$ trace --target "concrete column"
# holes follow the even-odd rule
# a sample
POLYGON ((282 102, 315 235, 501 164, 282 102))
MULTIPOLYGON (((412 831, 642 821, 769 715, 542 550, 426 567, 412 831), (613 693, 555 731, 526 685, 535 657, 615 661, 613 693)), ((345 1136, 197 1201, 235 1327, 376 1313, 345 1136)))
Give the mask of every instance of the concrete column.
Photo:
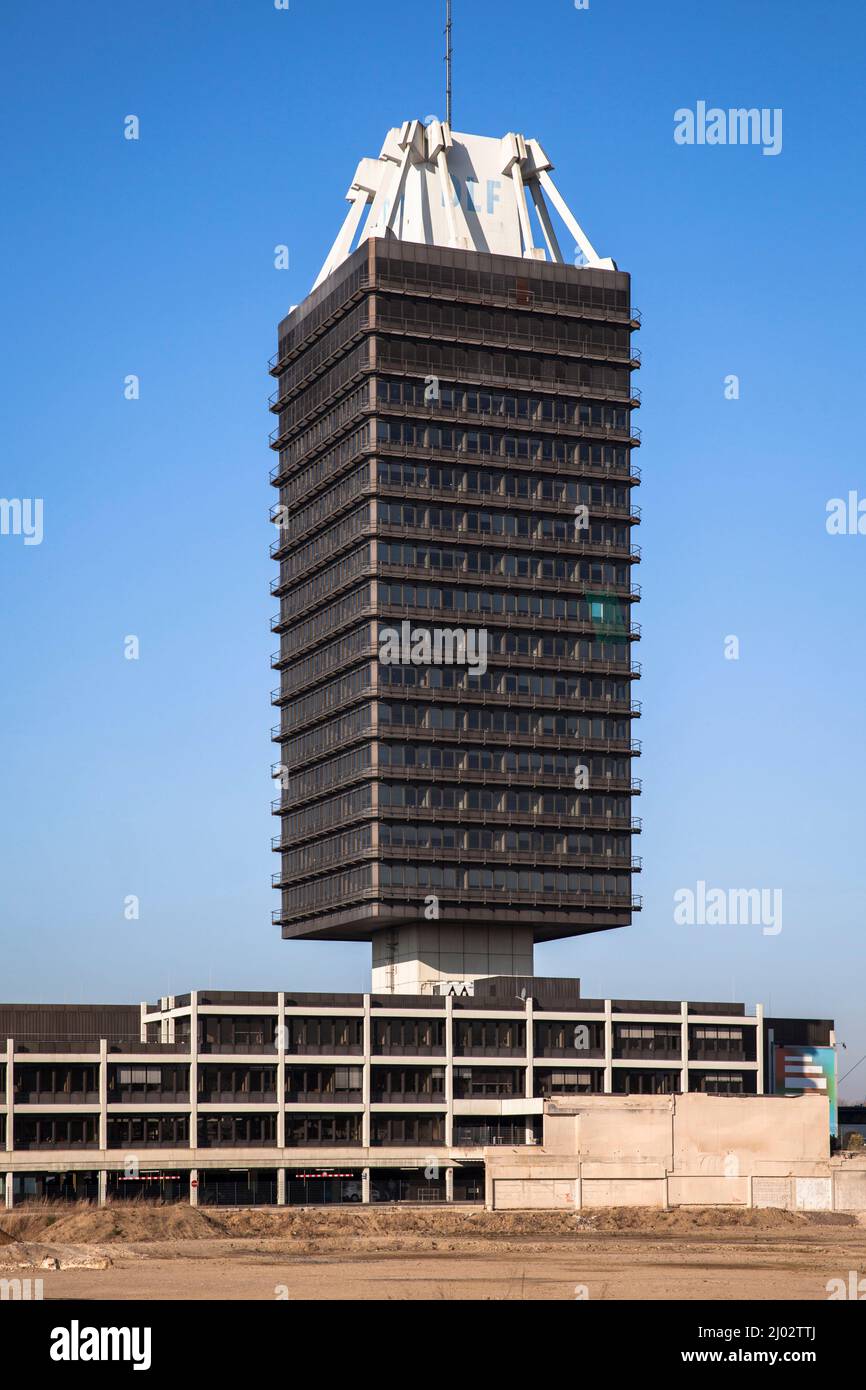
MULTIPOLYGON (((533 1092, 534 1048, 534 1002, 532 997, 528 995, 525 1002, 526 1016, 526 1049, 525 1092, 526 1098, 532 1098, 533 1092)), ((532 1120, 528 1118, 525 1128, 525 1140, 528 1146, 534 1139, 534 1134, 532 1120)))
POLYGON ((764 1038, 764 1007, 759 1002, 756 1006, 756 1058, 757 1062, 756 1085, 757 1095, 765 1094, 765 1061, 764 1038))
POLYGON ((141 1001, 140 1006, 140 1040, 143 1044, 147 1042, 147 1035, 146 1016, 148 1008, 146 1001, 141 1001))
POLYGON ((14 1135, 14 1039, 6 1039, 6 1086, 5 1093, 6 1115, 6 1129, 5 1148, 7 1152, 13 1151, 14 1135))
POLYGON ((605 999, 604 1004, 604 1034, 605 1044, 604 1093, 610 1095, 613 1091, 613 1036, 612 1003, 611 999, 605 999))
POLYGON ((775 1038, 774 1029, 767 1029, 767 1041, 765 1067, 765 1081, 767 1085, 767 1094, 775 1094, 775 1038))
POLYGON ((282 1206, 286 1205, 286 1169, 281 1167, 277 1169, 277 1205, 282 1206))
POLYGON ((445 1092, 446 1106, 445 1129, 445 1144, 448 1149, 453 1148, 454 1104, 454 1048, 453 1025, 453 996, 449 994, 446 998, 445 1043, 445 1092))
POLYGON ((371 1199, 371 1171, 369 1167, 365 1167, 362 1171, 362 1204, 369 1204, 371 1199))
POLYGON ((106 1170, 102 1169, 98 1171, 98 1203, 99 1207, 105 1207, 107 1203, 107 1182, 108 1174, 106 1170))
POLYGON ((190 1206, 197 1207, 199 1203, 198 1176, 198 1169, 191 1169, 189 1175, 189 1200, 190 1206))
MULTIPOLYGON (((198 1012, 198 991, 192 991, 190 997, 190 1033, 189 1056, 189 1087, 190 1109, 189 1144, 190 1149, 197 1149, 198 1133, 198 1046, 199 1017, 198 1012)), ((191 1194, 191 1205, 197 1205, 197 1197, 193 1202, 191 1194)))
POLYGON ((99 1103, 100 1107, 99 1122, 99 1149, 105 1152, 108 1146, 108 1133, 107 1129, 108 1109, 108 1080, 107 1039, 100 1039, 99 1048, 99 1103))
POLYGON ((687 1094, 689 1089, 689 1075, 688 1071, 689 1049, 688 1016, 688 1001, 681 1001, 681 1090, 683 1094, 687 1094))
POLYGON ((447 1203, 453 1203, 454 1199, 454 1171, 453 1167, 447 1167, 445 1171, 445 1198, 447 1203))
POLYGON ((5 1173, 5 1209, 12 1210, 14 1203, 14 1198, 13 1183, 14 1175, 10 1172, 5 1173))
POLYGON ((371 995, 366 993, 363 997, 364 1006, 363 1029, 363 1060, 362 1083, 362 1102, 364 1107, 362 1117, 362 1146, 365 1150, 370 1148, 371 1140, 371 1073, 372 1037, 371 995))
MULTIPOLYGON (((278 992, 277 1040, 277 1100, 278 1104, 277 1121, 277 1147, 282 1150, 285 1146, 286 1110, 286 1057, 287 1039, 285 1009, 285 992, 278 992)), ((281 1172, 284 1181, 285 1175, 284 1169, 278 1173, 278 1187, 281 1172)))

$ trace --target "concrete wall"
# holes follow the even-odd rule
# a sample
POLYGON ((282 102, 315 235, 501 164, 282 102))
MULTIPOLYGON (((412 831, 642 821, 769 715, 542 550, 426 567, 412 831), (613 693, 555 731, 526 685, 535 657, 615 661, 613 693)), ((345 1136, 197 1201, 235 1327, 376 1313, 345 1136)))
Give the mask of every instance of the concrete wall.
POLYGON ((692 1093, 658 1097, 600 1095, 560 1098, 544 1103, 544 1145, 530 1154, 520 1149, 485 1149, 488 1206, 494 1208, 645 1206, 650 1207, 705 1206, 780 1207, 792 1210, 866 1210, 866 1158, 830 1158, 828 1099, 815 1094, 796 1097, 727 1097, 692 1093))

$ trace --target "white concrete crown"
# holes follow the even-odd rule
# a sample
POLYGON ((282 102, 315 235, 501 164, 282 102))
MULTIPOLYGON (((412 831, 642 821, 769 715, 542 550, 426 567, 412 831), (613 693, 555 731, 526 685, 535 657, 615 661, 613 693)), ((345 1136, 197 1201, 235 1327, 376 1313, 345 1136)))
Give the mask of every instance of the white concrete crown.
POLYGON ((378 159, 362 158, 347 194, 350 209, 313 288, 322 283, 351 253, 355 246, 370 237, 393 237, 410 242, 566 264, 550 216, 548 200, 559 215, 590 268, 616 270, 613 260, 600 258, 551 179, 552 164, 538 142, 510 132, 501 138, 454 133, 449 126, 434 119, 426 126, 416 119, 389 130, 378 159), (529 197, 536 212, 535 231, 530 213, 529 197))

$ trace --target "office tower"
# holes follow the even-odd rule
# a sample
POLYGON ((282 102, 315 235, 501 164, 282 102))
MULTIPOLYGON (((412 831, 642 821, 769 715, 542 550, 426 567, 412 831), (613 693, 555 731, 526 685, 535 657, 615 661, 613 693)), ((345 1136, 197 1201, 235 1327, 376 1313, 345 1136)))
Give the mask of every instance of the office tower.
POLYGON ((311 294, 280 323, 274 377, 276 507, 279 615, 277 762, 281 907, 274 915, 287 939, 372 940, 375 990, 419 994, 485 976, 531 976, 533 943, 629 924, 638 903, 632 892, 636 739, 634 583, 638 430, 633 426, 636 313, 630 305, 630 277, 597 255, 551 179, 551 165, 536 140, 471 136, 414 121, 390 132, 378 160, 362 160, 349 191, 350 211, 311 294), (556 210, 575 243, 571 259, 563 255, 550 209, 556 210))

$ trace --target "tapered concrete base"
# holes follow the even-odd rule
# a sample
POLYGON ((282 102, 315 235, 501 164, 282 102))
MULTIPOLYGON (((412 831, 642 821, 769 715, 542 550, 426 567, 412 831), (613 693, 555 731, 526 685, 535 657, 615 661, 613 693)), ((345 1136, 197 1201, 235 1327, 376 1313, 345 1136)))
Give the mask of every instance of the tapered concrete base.
POLYGON ((533 930, 521 927, 501 928, 447 926, 438 922, 381 930, 373 938, 372 987, 374 994, 446 994, 452 985, 471 985, 478 978, 503 975, 533 975, 533 930))

